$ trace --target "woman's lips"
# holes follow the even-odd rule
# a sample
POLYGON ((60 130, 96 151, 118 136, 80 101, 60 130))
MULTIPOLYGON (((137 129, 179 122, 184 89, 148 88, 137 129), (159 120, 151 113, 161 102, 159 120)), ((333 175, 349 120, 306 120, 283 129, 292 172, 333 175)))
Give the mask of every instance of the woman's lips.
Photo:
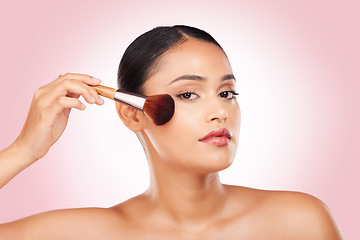
POLYGON ((230 132, 226 129, 215 129, 207 134, 206 136, 199 140, 200 142, 218 146, 224 146, 226 145, 230 142, 231 136, 230 132))

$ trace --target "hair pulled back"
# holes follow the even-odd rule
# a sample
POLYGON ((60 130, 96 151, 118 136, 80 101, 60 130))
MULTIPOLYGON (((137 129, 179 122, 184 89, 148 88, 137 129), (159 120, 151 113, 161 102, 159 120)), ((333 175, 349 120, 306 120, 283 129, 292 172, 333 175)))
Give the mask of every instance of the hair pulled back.
POLYGON ((125 51, 120 63, 118 70, 118 89, 141 94, 143 91, 142 87, 146 80, 154 74, 152 71, 157 60, 167 51, 174 46, 184 43, 190 38, 194 38, 212 43, 218 46, 222 49, 218 42, 208 33, 200 29, 183 25, 177 25, 173 26, 157 27, 141 35, 132 42, 125 51))

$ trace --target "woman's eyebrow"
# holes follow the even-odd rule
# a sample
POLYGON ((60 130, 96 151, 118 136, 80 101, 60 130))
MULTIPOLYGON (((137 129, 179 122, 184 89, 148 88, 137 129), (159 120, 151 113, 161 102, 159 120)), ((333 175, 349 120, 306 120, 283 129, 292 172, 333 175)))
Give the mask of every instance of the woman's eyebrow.
POLYGON ((169 85, 170 85, 180 80, 192 80, 199 81, 204 80, 204 77, 200 76, 201 75, 189 74, 185 74, 187 75, 183 75, 179 77, 178 77, 170 82, 169 85))
POLYGON ((225 75, 222 80, 224 81, 227 80, 234 80, 236 83, 236 79, 234 75, 232 74, 227 74, 229 75, 225 75))
MULTIPOLYGON (((190 80, 201 81, 207 79, 199 75, 193 74, 187 74, 176 78, 177 79, 172 80, 169 84, 170 85, 178 81, 183 80, 190 80)), ((232 80, 236 81, 235 76, 232 74, 227 74, 229 75, 225 75, 222 79, 222 81, 231 80, 232 80)))

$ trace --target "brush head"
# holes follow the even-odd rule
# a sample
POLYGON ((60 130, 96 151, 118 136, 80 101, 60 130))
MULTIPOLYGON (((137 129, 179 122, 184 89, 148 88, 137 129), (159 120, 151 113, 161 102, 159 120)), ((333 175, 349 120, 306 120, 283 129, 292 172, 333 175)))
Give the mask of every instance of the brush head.
POLYGON ((170 95, 166 94, 159 94, 161 95, 156 95, 148 96, 146 99, 143 109, 144 113, 150 117, 156 125, 163 125, 169 121, 172 117, 174 113, 175 108, 175 104, 173 99, 170 95))

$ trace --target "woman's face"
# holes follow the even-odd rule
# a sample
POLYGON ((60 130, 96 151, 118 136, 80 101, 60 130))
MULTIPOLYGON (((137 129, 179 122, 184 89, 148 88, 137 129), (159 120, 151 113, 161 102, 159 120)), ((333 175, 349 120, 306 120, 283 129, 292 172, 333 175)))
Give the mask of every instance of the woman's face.
POLYGON ((148 95, 168 93, 175 99, 175 112, 173 118, 165 125, 157 126, 148 118, 144 119, 144 131, 153 146, 152 151, 156 151, 161 160, 169 164, 202 173, 216 172, 226 168, 232 163, 237 149, 240 124, 240 109, 234 94, 235 90, 235 81, 229 61, 223 51, 217 45, 196 39, 189 39, 188 41, 171 49, 163 55, 157 65, 156 74, 144 83, 144 93, 148 95))

